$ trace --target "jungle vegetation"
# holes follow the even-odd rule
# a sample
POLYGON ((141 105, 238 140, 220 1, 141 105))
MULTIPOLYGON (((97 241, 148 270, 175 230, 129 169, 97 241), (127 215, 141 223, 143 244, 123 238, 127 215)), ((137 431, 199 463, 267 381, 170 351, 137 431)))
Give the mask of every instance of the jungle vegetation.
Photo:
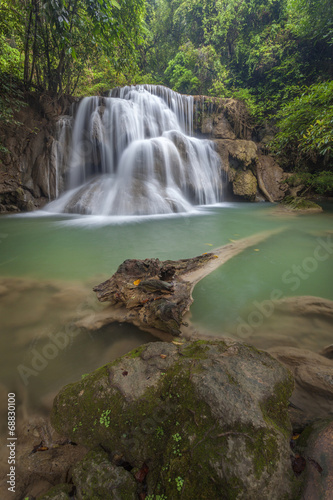
POLYGON ((330 193, 333 189, 333 6, 332 0, 203 0, 2 0, 0 7, 0 110, 2 122, 14 120, 15 111, 24 101, 24 92, 51 92, 55 94, 90 95, 101 93, 115 86, 143 83, 162 84, 182 93, 239 98, 247 104, 258 136, 277 157, 282 166, 296 175, 304 175, 315 191, 330 193))

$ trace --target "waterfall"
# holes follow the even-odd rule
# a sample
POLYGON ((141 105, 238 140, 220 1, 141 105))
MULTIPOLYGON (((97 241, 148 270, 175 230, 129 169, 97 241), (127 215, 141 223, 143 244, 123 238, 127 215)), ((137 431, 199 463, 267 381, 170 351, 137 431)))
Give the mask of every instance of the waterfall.
POLYGON ((54 212, 112 215, 133 215, 160 214, 191 211, 194 205, 207 205, 221 201, 222 186, 221 161, 211 141, 192 138, 193 124, 193 97, 178 94, 167 88, 160 86, 141 85, 112 89, 107 97, 87 97, 82 99, 75 113, 70 135, 68 134, 69 120, 60 121, 57 148, 58 173, 57 188, 65 184, 66 190, 59 198, 49 204, 47 210, 54 212))
POLYGON ((67 115, 65 115, 60 117, 57 123, 56 138, 53 144, 52 151, 54 158, 53 164, 55 165, 55 188, 56 198, 58 198, 60 193, 64 190, 64 183, 63 181, 71 153, 70 151, 71 139, 72 117, 67 115))

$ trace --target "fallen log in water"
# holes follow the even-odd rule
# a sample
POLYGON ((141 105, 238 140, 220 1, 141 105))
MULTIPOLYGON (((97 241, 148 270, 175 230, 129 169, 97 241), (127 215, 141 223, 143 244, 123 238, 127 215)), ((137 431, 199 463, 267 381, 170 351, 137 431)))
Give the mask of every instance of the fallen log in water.
POLYGON ((119 267, 116 273, 108 280, 93 288, 100 301, 108 301, 112 304, 120 304, 135 313, 141 325, 155 328, 179 336, 183 316, 192 302, 191 293, 192 285, 182 277, 200 268, 216 257, 211 253, 193 258, 176 261, 162 261, 154 259, 137 260, 133 259, 124 261, 119 267))
POLYGON ((189 309, 193 301, 192 292, 196 283, 231 258, 247 248, 257 244, 282 230, 278 229, 259 233, 250 237, 241 239, 216 249, 212 252, 188 259, 160 261, 159 259, 147 259, 143 260, 131 259, 125 260, 111 278, 94 287, 98 300, 102 302, 110 302, 110 306, 101 311, 81 320, 77 325, 91 330, 95 330, 113 322, 127 322, 131 323, 163 340, 170 340, 174 336, 180 335, 184 316, 189 309))

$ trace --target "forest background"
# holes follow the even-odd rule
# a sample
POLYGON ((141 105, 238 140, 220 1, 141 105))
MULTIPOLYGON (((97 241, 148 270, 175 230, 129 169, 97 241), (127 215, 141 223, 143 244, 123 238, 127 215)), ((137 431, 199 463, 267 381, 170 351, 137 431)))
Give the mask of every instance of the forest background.
MULTIPOLYGON (((43 93, 48 92, 58 97, 64 94, 82 96, 101 94, 114 87, 142 83, 165 85, 180 93, 241 99, 247 105, 256 137, 277 160, 286 171, 294 172, 294 180, 320 194, 333 195, 333 2, 328 0, 205 0, 0 0, 0 126, 15 124, 15 111, 25 105, 27 92, 43 93)), ((5 150, 0 141, 0 152, 5 150)))

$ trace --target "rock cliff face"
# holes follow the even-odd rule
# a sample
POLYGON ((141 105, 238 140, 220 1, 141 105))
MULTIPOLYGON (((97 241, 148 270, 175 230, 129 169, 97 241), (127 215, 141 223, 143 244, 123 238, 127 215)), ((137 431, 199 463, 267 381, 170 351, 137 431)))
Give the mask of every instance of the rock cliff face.
POLYGON ((279 201, 284 198, 287 187, 283 182, 286 176, 271 156, 265 155, 261 152, 259 145, 252 140, 252 132, 251 121, 245 106, 242 102, 232 99, 212 98, 201 96, 195 96, 195 131, 204 136, 208 137, 214 141, 222 161, 222 167, 227 174, 230 185, 229 194, 250 201, 279 201))
POLYGON ((55 198, 56 174, 56 164, 54 154, 54 140, 56 133, 56 119, 67 111, 71 103, 71 98, 63 98, 59 99, 49 94, 36 95, 27 93, 26 98, 27 106, 23 108, 16 114, 15 118, 19 124, 6 127, 0 126, 0 135, 2 144, 10 153, 0 153, 0 212, 10 212, 31 211, 41 207, 50 200, 55 198))
MULTIPOLYGON (((36 95, 30 94, 26 96, 27 106, 21 109, 15 117, 22 124, 9 127, 0 127, 1 142, 10 152, 6 154, 0 153, 0 212, 14 212, 35 210, 56 197, 57 181, 55 140, 56 136, 56 123, 60 116, 68 113, 73 99, 67 98, 59 99, 49 94, 36 95)), ((251 201, 280 201, 285 195, 286 185, 282 184, 285 174, 272 158, 261 153, 256 143, 252 139, 252 130, 249 117, 244 104, 233 99, 225 99, 194 96, 194 132, 200 136, 212 139, 222 160, 222 167, 229 181, 228 192, 229 198, 236 198, 251 201)))

